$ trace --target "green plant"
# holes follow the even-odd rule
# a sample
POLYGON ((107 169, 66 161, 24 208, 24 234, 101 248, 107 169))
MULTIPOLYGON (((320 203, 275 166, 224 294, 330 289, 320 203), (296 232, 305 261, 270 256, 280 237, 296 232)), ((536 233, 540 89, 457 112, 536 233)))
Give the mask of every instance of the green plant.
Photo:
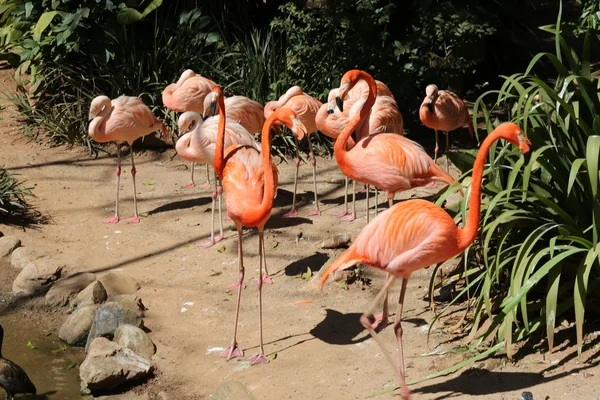
POLYGON ((14 173, 10 173, 2 166, 0 166, 0 216, 4 215, 4 217, 21 215, 26 214, 29 206, 26 201, 26 196, 32 195, 31 188, 25 187, 22 182, 17 180, 14 173))
MULTIPOLYGON (((505 347, 509 358, 515 353, 514 343, 521 342, 545 329, 549 351, 554 347, 554 333, 559 318, 575 320, 578 352, 582 350, 587 299, 599 296, 594 289, 600 287, 600 196, 599 192, 600 130, 600 81, 592 77, 590 62, 592 35, 598 35, 589 28, 581 41, 582 52, 578 53, 568 45, 561 33, 561 12, 554 30, 556 54, 540 53, 534 57, 525 73, 505 76, 503 87, 483 94, 475 103, 474 114, 483 113, 488 132, 499 122, 492 112, 507 107, 509 119, 519 124, 533 144, 531 157, 528 161, 507 145, 497 145, 490 150, 485 178, 481 236, 468 251, 463 278, 469 275, 461 294, 474 293, 471 332, 475 348, 494 335, 497 341, 495 348, 505 347), (533 72, 544 58, 553 65, 557 75, 552 85, 533 72)), ((474 157, 474 152, 463 152, 454 158, 467 176, 474 157)), ((464 203, 457 218, 465 217, 464 203)))

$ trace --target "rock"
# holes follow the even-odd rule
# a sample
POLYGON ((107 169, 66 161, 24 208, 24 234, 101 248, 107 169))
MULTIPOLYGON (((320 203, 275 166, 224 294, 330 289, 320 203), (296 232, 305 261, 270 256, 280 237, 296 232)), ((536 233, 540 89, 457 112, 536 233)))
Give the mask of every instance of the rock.
POLYGON ((100 281, 96 280, 90 284, 78 294, 75 298, 71 303, 72 307, 80 307, 88 305, 97 304, 101 304, 106 301, 108 296, 106 291, 104 287, 100 281))
POLYGON ((42 250, 28 247, 19 247, 12 252, 11 257, 11 265, 15 268, 19 269, 23 269, 30 263, 32 263, 40 259, 49 258, 46 252, 42 250))
POLYGON ((28 264, 21 272, 13 282, 12 291, 16 293, 22 293, 28 295, 34 295, 43 293, 48 290, 53 283, 61 277, 62 270, 64 266, 46 262, 40 263, 37 261, 28 264))
POLYGON ((114 342, 119 344, 134 351, 136 354, 149 359, 155 354, 155 345, 147 334, 142 330, 134 326, 124 324, 126 325, 121 325, 114 331, 114 342))
POLYGON ((140 317, 144 317, 144 311, 147 309, 142 302, 141 298, 134 294, 124 294, 116 296, 110 298, 110 302, 115 302, 119 304, 124 308, 129 309, 133 311, 140 317))
MULTIPOLYGON (((150 400, 148 393, 146 393, 139 395, 136 394, 131 392, 126 392, 126 393, 115 395, 103 396, 97 397, 93 397, 93 400, 150 400)), ((161 399, 162 398, 158 397, 157 400, 161 399)))
POLYGON ((143 326, 143 320, 133 311, 123 307, 119 304, 114 302, 109 302, 101 305, 97 311, 87 339, 86 350, 87 351, 92 341, 97 337, 102 336, 112 338, 116 329, 120 325, 126 324, 133 325, 139 328, 143 326))
POLYGON ((4 236, 0 238, 0 259, 9 256, 16 249, 21 246, 21 241, 17 237, 11 236, 4 236))
POLYGON ((209 397, 215 400, 254 400, 256 399, 250 392, 245 385, 237 381, 227 381, 218 387, 214 393, 209 397))
POLYGON ((106 274, 99 279, 103 285, 106 290, 109 297, 115 296, 123 294, 131 294, 135 292, 141 288, 138 283, 131 277, 127 275, 113 272, 106 274))
POLYGON ((88 336, 96 314, 96 312, 99 307, 98 305, 90 305, 86 306, 80 307, 68 317, 59 330, 58 334, 59 338, 71 345, 76 346, 84 346, 88 336))
POLYGON ((347 247, 351 240, 350 235, 346 234, 337 234, 327 239, 323 240, 322 247, 324 249, 335 249, 345 247, 347 247))
POLYGON ((45 295, 46 305, 55 306, 64 306, 68 305, 70 301, 76 297, 79 292, 80 292, 97 279, 93 273, 86 272, 75 274, 65 279, 56 282, 45 295))
POLYGON ((80 367, 81 390, 83 394, 91 392, 96 392, 111 389, 127 383, 143 379, 151 375, 154 369, 150 362, 146 359, 136 354, 131 350, 109 340, 101 337, 93 340, 89 347, 89 350, 86 358, 80 367))

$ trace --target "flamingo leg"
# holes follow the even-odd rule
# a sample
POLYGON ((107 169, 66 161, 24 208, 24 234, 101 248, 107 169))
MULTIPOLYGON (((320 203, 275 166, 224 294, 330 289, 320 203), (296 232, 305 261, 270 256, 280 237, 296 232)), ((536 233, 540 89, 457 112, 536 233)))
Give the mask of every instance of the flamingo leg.
POLYGON ((446 155, 445 165, 446 167, 446 171, 449 172, 449 168, 448 153, 450 148, 449 145, 449 133, 450 132, 446 131, 446 151, 445 149, 446 155))
POLYGON ((355 221, 356 217, 356 183, 353 179, 353 187, 352 206, 352 214, 350 215, 346 215, 346 216, 341 219, 348 222, 350 222, 355 221))
POLYGON ((237 286, 238 290, 236 310, 232 343, 227 349, 222 352, 220 356, 229 360, 236 357, 243 357, 244 353, 239 347, 237 341, 237 331, 239 316, 240 304, 245 270, 243 264, 242 234, 242 225, 237 226, 238 234, 238 254, 239 276, 239 280, 237 286))
POLYGON ((115 213, 114 217, 109 217, 104 219, 104 223, 117 223, 119 220, 119 190, 120 186, 121 164, 121 148, 120 144, 117 144, 117 157, 116 180, 116 198, 115 213))
POLYGON ((135 166, 134 159, 134 155, 132 146, 130 146, 131 160, 132 164, 131 175, 132 173, 133 189, 134 211, 134 216, 125 220, 129 224, 136 224, 140 221, 137 209, 137 198, 136 181, 135 177, 137 172, 135 166))
POLYGON ((259 311, 259 332, 260 342, 259 353, 249 358, 250 364, 268 363, 269 361, 266 357, 264 352, 263 341, 263 331, 262 308, 262 291, 263 279, 262 268, 265 254, 263 253, 264 249, 264 233, 262 229, 259 229, 259 270, 258 289, 259 311))
POLYGON ((191 175, 191 180, 186 186, 185 184, 185 188, 191 188, 195 187, 194 175, 194 171, 195 163, 193 162, 190 163, 191 175))
POLYGON ((407 388, 403 371, 403 367, 398 368, 389 353, 385 350, 385 346, 381 338, 372 327, 370 319, 373 310, 382 297, 388 292, 391 285, 395 281, 395 276, 390 274, 388 277, 384 286, 378 294, 372 304, 369 310, 362 315, 360 319, 361 323, 369 332, 379 347, 384 356, 394 371, 397 379, 402 388, 401 396, 403 400, 408 400, 410 396, 411 391, 407 388))
POLYGON ((307 139, 309 148, 309 152, 313 171, 313 187, 315 199, 315 209, 307 214, 310 216, 320 215, 318 200, 317 188, 316 175, 316 159, 314 155, 313 149, 310 137, 310 135, 307 135, 307 139))
POLYGON ((392 208, 393 204, 394 197, 394 193, 392 192, 388 192, 387 194, 388 198, 388 202, 389 208, 392 208))
POLYGON ((348 214, 348 187, 349 185, 347 176, 345 176, 345 187, 344 206, 344 210, 340 212, 332 214, 335 216, 338 217, 342 217, 348 214))
POLYGON ((219 222, 220 234, 214 239, 218 242, 224 238, 223 227, 223 223, 222 202, 223 192, 222 185, 220 181, 217 177, 216 175, 216 171, 214 171, 214 178, 215 184, 217 187, 218 202, 219 212, 219 222))
POLYGON ((378 197, 379 191, 376 187, 375 190, 375 215, 379 214, 378 213, 378 197))
POLYGON ((295 172, 294 183, 294 187, 292 203, 292 209, 288 212, 284 214, 284 217, 292 217, 297 215, 297 212, 295 208, 296 196, 299 167, 300 162, 299 145, 298 140, 296 135, 294 135, 296 145, 295 149, 296 153, 295 167, 296 166, 295 172))
POLYGON ((368 224, 370 220, 369 209, 370 208, 369 199, 370 185, 367 184, 366 187, 366 216, 367 224, 368 224))
POLYGON ((435 139, 436 145, 434 151, 434 162, 436 162, 439 148, 438 141, 438 131, 439 130, 435 129, 435 139))
POLYGON ((217 180, 216 176, 216 172, 214 172, 214 177, 216 184, 216 189, 212 192, 211 196, 212 200, 211 207, 211 228, 210 226, 211 235, 209 240, 199 245, 205 249, 212 246, 216 243, 223 239, 222 213, 221 208, 221 201, 222 189, 217 180), (215 237, 214 233, 215 229, 214 220, 217 197, 219 202, 219 210, 220 232, 220 236, 215 237))
POLYGON ((403 303, 407 287, 408 278, 403 278, 402 281, 401 293, 400 293, 396 317, 393 328, 398 342, 398 348, 400 367, 401 376, 405 376, 405 368, 403 352, 403 346, 402 341, 403 331, 401 325, 401 319, 403 311, 403 303))
POLYGON ((266 254, 265 243, 263 239, 262 244, 262 249, 264 256, 264 262, 265 274, 263 275, 262 282, 265 284, 272 284, 273 282, 268 272, 266 258, 266 254))
MULTIPOLYGON (((383 308, 382 313, 374 316, 375 322, 371 326, 374 331, 378 332, 385 328, 390 323, 389 319, 388 292, 386 291, 383 302, 383 308)), ((386 282, 390 278, 391 274, 388 272, 386 276, 386 282)))

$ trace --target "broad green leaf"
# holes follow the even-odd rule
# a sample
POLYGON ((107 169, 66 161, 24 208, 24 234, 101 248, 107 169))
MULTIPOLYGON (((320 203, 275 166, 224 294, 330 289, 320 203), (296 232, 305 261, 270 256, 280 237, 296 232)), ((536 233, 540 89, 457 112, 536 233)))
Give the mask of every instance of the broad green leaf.
POLYGON ((600 136, 593 135, 588 138, 586 152, 587 168, 593 195, 597 199, 598 185, 598 181, 599 173, 598 169, 600 153, 600 136))
POLYGON ((39 41, 44 30, 49 26, 53 19, 58 13, 57 11, 50 11, 42 14, 33 29, 33 39, 39 41))
POLYGON ((595 250, 590 250, 580 266, 578 268, 575 281, 574 294, 574 302, 576 325, 577 339, 578 353, 580 356, 583 344, 583 328, 585 308, 589 278, 592 266, 596 263, 598 256, 597 252, 600 247, 597 246, 595 250))
POLYGON ((549 350, 549 352, 552 352, 554 344, 554 333, 556 318, 557 317, 556 310, 559 286, 561 273, 560 268, 554 268, 549 271, 546 300, 546 327, 549 350))

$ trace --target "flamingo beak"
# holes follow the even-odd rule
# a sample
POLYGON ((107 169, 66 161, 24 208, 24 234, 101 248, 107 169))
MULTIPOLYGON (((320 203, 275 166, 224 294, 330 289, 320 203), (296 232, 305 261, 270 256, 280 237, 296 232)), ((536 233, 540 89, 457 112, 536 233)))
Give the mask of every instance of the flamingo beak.
POLYGON ((530 151, 531 141, 521 133, 518 134, 519 142, 519 147, 520 151, 524 154, 526 154, 530 151))
POLYGON ((294 118, 292 121, 292 130, 295 131, 297 136, 299 140, 302 140, 305 135, 307 134, 307 130, 305 126, 301 121, 300 119, 294 118))
POLYGON ((213 92, 212 94, 211 107, 211 116, 212 116, 216 115, 217 105, 218 94, 213 92))
POLYGON ((336 102, 337 107, 339 108, 342 113, 343 111, 343 102, 346 96, 350 86, 350 83, 344 83, 339 87, 338 91, 338 95, 335 100, 336 102))
POLYGON ((429 99, 429 103, 427 105, 427 109, 428 107, 429 112, 433 113, 434 111, 434 106, 435 100, 433 96, 434 95, 432 95, 428 97, 429 99))

